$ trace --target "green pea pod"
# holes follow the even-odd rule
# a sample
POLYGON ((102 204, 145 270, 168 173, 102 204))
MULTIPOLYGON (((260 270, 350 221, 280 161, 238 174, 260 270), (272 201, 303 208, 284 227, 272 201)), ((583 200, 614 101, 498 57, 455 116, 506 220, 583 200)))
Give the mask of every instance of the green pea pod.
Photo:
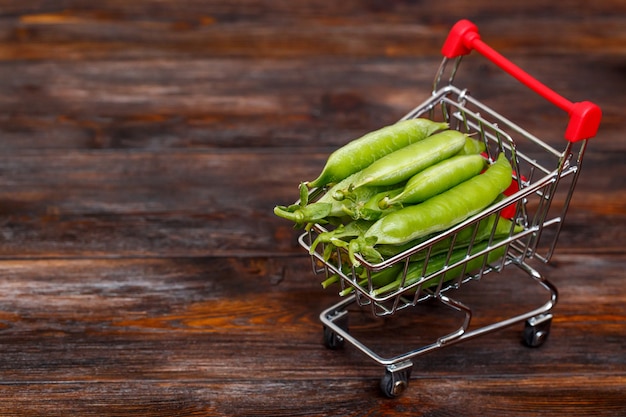
POLYGON ((381 199, 379 205, 382 209, 386 209, 392 206, 420 203, 465 181, 480 173, 484 169, 486 162, 482 156, 478 155, 462 155, 451 157, 425 169, 412 177, 408 181, 402 192, 394 197, 381 199))
POLYGON ((431 136, 419 142, 404 147, 377 160, 356 174, 357 176, 348 189, 341 192, 345 193, 363 186, 371 186, 392 185, 402 183, 424 169, 450 157, 463 148, 467 135, 455 130, 447 130, 431 136))
POLYGON ((438 131, 448 128, 447 123, 441 123, 422 118, 404 120, 369 133, 348 143, 335 151, 330 155, 322 171, 316 179, 307 183, 309 188, 317 188, 338 182, 363 169, 378 159, 403 147, 422 140, 438 131))
MULTIPOLYGON (((424 272, 424 261, 412 262, 407 269, 404 287, 414 284, 424 277, 441 270, 446 266, 463 260, 468 254, 468 249, 460 249, 454 251, 449 257, 445 254, 432 257, 429 260, 424 272)), ((458 278, 464 271, 467 273, 478 270, 482 267, 484 262, 489 264, 493 263, 505 255, 506 245, 494 249, 483 255, 472 259, 461 265, 451 268, 442 275, 443 282, 448 282, 458 278)), ((401 272, 397 279, 373 291, 373 295, 377 296, 398 290, 402 284, 402 280, 404 272, 401 272)), ((469 254, 475 254, 487 248, 489 242, 481 242, 473 247, 469 254)), ((426 289, 438 285, 440 279, 436 279, 431 283, 427 283, 426 289)))
MULTIPOLYGON (((475 226, 466 227, 458 232, 454 238, 450 236, 435 243, 431 246, 429 256, 448 252, 454 239, 454 250, 466 247, 473 241, 475 243, 484 241, 490 238, 493 232, 493 239, 498 240, 508 236, 512 233, 517 233, 523 230, 522 226, 513 224, 511 220, 501 217, 497 214, 493 214, 478 222, 475 226)), ((407 243, 402 245, 378 245, 375 250, 384 257, 387 258, 397 255, 424 242, 433 236, 427 236, 407 243)), ((423 260, 426 256, 427 250, 423 250, 416 253, 411 256, 411 261, 423 260)))
POLYGON ((363 236, 352 241, 349 246, 350 260, 354 263, 359 264, 354 255, 356 252, 371 253, 373 248, 368 246, 373 240, 376 245, 387 244, 400 245, 418 238, 448 229, 482 210, 491 204, 510 184, 512 180, 512 170, 510 164, 502 152, 495 163, 491 164, 485 172, 459 184, 446 191, 431 198, 420 204, 408 206, 384 216, 373 224, 363 236))
POLYGON ((480 154, 486 151, 486 146, 484 142, 470 137, 467 137, 464 147, 456 155, 465 155, 480 154))

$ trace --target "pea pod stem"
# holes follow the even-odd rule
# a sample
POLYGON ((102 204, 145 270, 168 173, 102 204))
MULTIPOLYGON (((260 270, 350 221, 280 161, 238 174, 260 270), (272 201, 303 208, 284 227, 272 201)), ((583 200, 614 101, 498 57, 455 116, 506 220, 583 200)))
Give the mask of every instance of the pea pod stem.
POLYGON ((334 193, 339 189, 346 187, 353 180, 354 175, 345 179, 329 189, 316 201, 312 203, 308 203, 308 191, 304 185, 300 186, 300 203, 289 206, 276 206, 274 209, 274 214, 279 217, 292 221, 298 226, 309 223, 325 223, 332 217, 334 218, 348 216, 354 218, 358 217, 355 210, 358 207, 368 201, 375 195, 383 190, 389 189, 389 187, 363 187, 351 193, 344 199, 338 200, 333 197, 334 193))
POLYGON ((361 220, 356 220, 348 223, 340 225, 335 229, 320 233, 311 244, 309 251, 312 255, 319 244, 323 244, 334 243, 335 246, 339 245, 344 246, 338 241, 346 241, 345 246, 347 247, 348 242, 353 238, 363 235, 367 230, 371 226, 372 222, 361 220))
POLYGON ((318 222, 326 218, 331 214, 332 206, 330 203, 313 203, 304 207, 284 206, 276 206, 273 213, 277 216, 291 221, 298 225, 309 223, 318 222))
POLYGON ((334 284, 339 282, 340 278, 338 274, 333 274, 330 276, 321 283, 322 288, 325 289, 334 284))
POLYGON ((354 218, 362 219, 372 221, 378 220, 385 215, 401 208, 400 206, 381 207, 380 201, 388 199, 392 199, 403 192, 404 187, 400 187, 395 189, 383 191, 375 194, 368 200, 359 204, 354 207, 354 218))

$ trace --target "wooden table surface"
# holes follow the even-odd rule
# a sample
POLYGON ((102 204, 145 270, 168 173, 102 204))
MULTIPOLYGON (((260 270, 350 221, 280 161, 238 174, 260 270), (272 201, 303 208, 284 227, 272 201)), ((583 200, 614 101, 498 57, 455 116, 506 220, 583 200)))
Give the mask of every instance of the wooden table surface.
MULTIPOLYGON (((626 416, 626 169, 626 118, 626 4, 622 1, 376 1, 173 0, 87 1, 0 0, 0 415, 306 416, 626 416), (350 346, 336 352, 323 347, 319 312, 338 300, 337 292, 322 289, 290 223, 272 215, 273 206, 294 201, 299 181, 314 177, 330 152, 347 141, 396 120, 428 96, 440 58, 440 48, 451 26, 461 18, 471 19, 494 48, 572 101, 590 100, 601 106, 604 117, 597 137, 589 143, 582 172, 552 264, 538 266, 560 290, 550 338, 542 347, 532 350, 520 344, 521 327, 512 327, 417 358, 407 393, 396 399, 384 398, 377 387, 384 369, 350 346)), ((562 144, 563 113, 525 90, 476 54, 463 62, 458 75, 474 95, 551 143, 562 144)), ((477 310, 476 324, 524 306, 533 298, 526 281, 503 276, 466 285, 457 293, 477 310)), ((399 350, 415 341, 418 331, 399 331, 406 318, 364 321, 362 330, 378 342, 399 350)), ((436 332, 441 321, 436 306, 418 306, 419 333, 436 332)))

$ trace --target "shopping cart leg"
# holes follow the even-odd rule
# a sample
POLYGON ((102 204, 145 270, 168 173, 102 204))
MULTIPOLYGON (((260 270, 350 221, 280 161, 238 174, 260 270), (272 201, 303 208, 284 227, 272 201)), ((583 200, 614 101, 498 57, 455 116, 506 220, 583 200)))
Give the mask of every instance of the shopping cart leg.
POLYGON ((548 313, 531 318, 525 321, 525 327, 523 333, 523 342, 526 346, 533 347, 539 347, 547 340, 550 330, 553 314, 548 313))
MULTIPOLYGON (((323 325, 323 331, 324 345, 329 349, 335 350, 343 348, 345 340, 342 336, 334 331, 326 325, 323 325)), ((348 311, 341 309, 343 310, 334 310, 326 315, 327 319, 346 332, 348 332, 348 311)))
POLYGON ((520 267, 525 270, 533 279, 550 292, 550 300, 545 304, 541 313, 526 319, 522 339, 523 344, 529 347, 538 347, 544 344, 549 335, 553 316, 552 311, 558 300, 558 290, 553 284, 535 269, 526 264, 521 264, 520 267))
POLYGON ((399 396, 408 388, 410 376, 412 369, 413 363, 409 360, 400 363, 386 366, 385 374, 380 381, 380 388, 385 395, 390 398, 394 398, 399 396))

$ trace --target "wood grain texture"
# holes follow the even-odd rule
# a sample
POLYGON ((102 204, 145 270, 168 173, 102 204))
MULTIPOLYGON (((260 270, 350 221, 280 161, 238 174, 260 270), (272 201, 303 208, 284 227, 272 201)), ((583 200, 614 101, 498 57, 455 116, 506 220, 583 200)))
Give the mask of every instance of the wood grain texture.
MULTIPOLYGON (((332 294, 321 289, 310 275, 306 258, 286 264, 273 258, 113 260, 2 261, 2 313, 1 410, 10 413, 15 406, 25 410, 94 415, 113 410, 116 415, 134 412, 155 415, 255 415, 334 414, 363 415, 362 410, 384 409, 387 415, 418 413, 461 413, 464 407, 495 415, 507 412, 539 416, 539 408, 582 415, 618 415, 625 405, 621 391, 626 380, 623 370, 624 295, 621 290, 622 264, 620 257, 563 256, 544 271, 562 289, 549 342, 539 349, 529 349, 520 344, 521 327, 515 327, 418 358, 409 390, 397 403, 382 399, 375 389, 382 370, 352 349, 330 351, 322 347, 317 311, 335 300, 332 294), (589 279, 592 273, 602 277, 600 284, 589 279)), ((476 326, 501 317, 512 308, 522 311, 544 297, 522 277, 509 274, 484 278, 490 281, 467 285, 459 299, 476 308, 476 326)), ((447 317, 440 307, 425 305, 416 312, 385 322, 363 315, 353 330, 375 345, 395 338, 395 349, 410 349, 424 343, 420 335, 440 335, 442 327, 432 316, 447 317)))
MULTIPOLYGON (((626 294, 623 283, 626 260, 624 93, 626 87, 626 6, 622 1, 530 0, 517 4, 487 0, 413 1, 346 0, 341 2, 245 0, 229 1, 115 0, 91 1, 0 0, 0 397, 0 416, 297 416, 623 416, 626 412, 626 294), (408 392, 394 401, 383 398, 377 386, 384 370, 351 346, 335 352, 324 348, 318 313, 338 300, 335 287, 323 291, 290 223, 272 215, 273 205, 293 203, 299 182, 316 176, 329 153, 345 142, 394 121, 427 98, 440 60, 439 50, 451 25, 462 17, 475 21, 487 43, 572 101, 592 100, 604 110, 598 137, 589 142, 580 178, 552 263, 535 266, 560 289, 550 337, 544 346, 533 350, 521 345, 521 324, 416 358, 408 392)), ((559 149, 566 116, 476 55, 464 59, 457 78, 472 94, 559 149)), ((387 354, 401 353, 431 341, 458 324, 460 317, 435 303, 427 303, 388 319, 373 319, 366 310, 351 311, 351 332, 387 354)), ((472 328, 481 326, 542 304, 546 295, 517 270, 509 270, 463 286, 454 296, 474 309, 472 328)))
MULTIPOLYGON (((327 155, 309 147, 309 151, 277 150, 151 151, 118 151, 27 152, 0 157, 5 185, 0 190, 0 231, 4 237, 0 245, 0 256, 4 258, 91 256, 113 257, 136 256, 227 256, 231 254, 292 254, 302 252, 296 242, 297 231, 287 222, 274 216, 271 209, 277 204, 291 204, 297 197, 297 186, 299 182, 316 176, 327 155)), ((624 189, 626 174, 620 153, 591 153, 586 156, 583 170, 559 245, 561 251, 621 252, 626 238, 624 225, 626 208, 625 194, 610 191, 624 189), (606 164, 613 167, 611 176, 606 174, 606 164)), ((555 199, 555 206, 563 205, 563 196, 555 199)))

